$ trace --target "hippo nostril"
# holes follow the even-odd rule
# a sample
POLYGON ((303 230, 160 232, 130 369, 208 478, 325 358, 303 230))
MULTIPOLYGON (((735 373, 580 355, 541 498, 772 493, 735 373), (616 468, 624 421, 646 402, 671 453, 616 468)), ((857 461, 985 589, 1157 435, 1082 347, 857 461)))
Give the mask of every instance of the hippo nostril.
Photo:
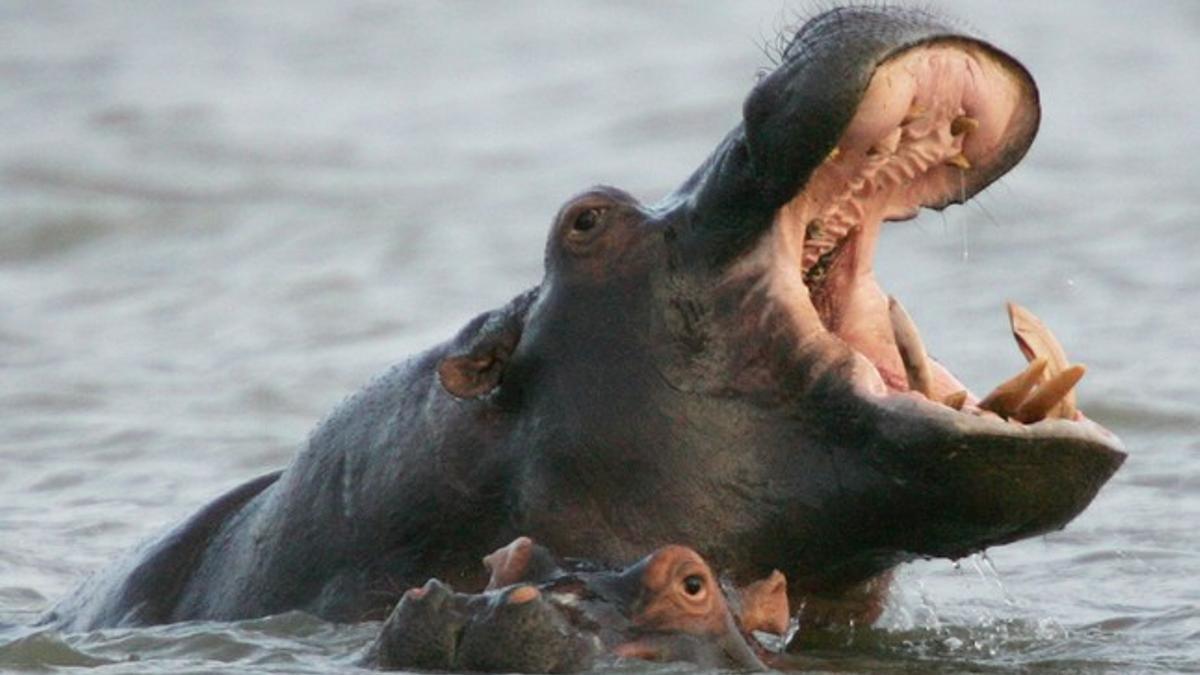
POLYGON ((686 577, 683 581, 684 592, 691 596, 695 596, 701 593, 704 588, 704 580, 700 575, 694 574, 686 577))
POLYGON ((438 579, 432 577, 422 587, 409 589, 402 598, 416 603, 432 607, 440 606, 453 595, 453 590, 438 579))

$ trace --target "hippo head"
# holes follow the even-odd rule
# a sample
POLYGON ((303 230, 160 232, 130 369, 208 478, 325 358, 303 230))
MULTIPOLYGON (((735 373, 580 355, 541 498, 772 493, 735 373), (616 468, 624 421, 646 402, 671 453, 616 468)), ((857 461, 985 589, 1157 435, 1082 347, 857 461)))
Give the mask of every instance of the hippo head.
MULTIPOLYGON (((672 544, 659 549, 605 584, 594 582, 590 591, 611 606, 624 608, 619 641, 612 649, 617 655, 658 661, 683 660, 711 668, 734 667, 745 669, 764 669, 748 633, 761 626, 746 621, 760 621, 758 606, 769 604, 770 600, 760 600, 752 606, 743 599, 739 607, 740 617, 735 618, 723 590, 711 568, 693 549, 672 544)), ((786 629, 788 611, 785 600, 782 609, 782 631, 786 629)), ((786 587, 777 586, 781 595, 786 587)))
POLYGON ((706 562, 692 549, 675 545, 663 547, 624 569, 606 569, 586 561, 558 561, 547 549, 522 536, 483 560, 492 574, 488 589, 482 594, 457 593, 436 579, 404 593, 367 655, 367 662, 388 669, 465 670, 475 672, 573 672, 589 668, 597 661, 617 658, 659 661, 685 661, 708 668, 765 669, 753 630, 782 633, 789 622, 784 578, 778 573, 745 589, 723 588, 706 562), (737 615, 727 600, 731 594, 737 615))
POLYGON ((540 673, 575 672, 589 668, 599 651, 599 645, 594 638, 571 625, 561 609, 549 603, 533 585, 519 585, 482 595, 458 593, 437 579, 431 579, 424 586, 408 590, 402 597, 366 655, 364 663, 388 670, 416 670, 540 673))
POLYGON ((882 224, 967 200, 1013 166, 1027 152, 1039 123, 1038 94, 1030 75, 1012 57, 920 10, 883 7, 835 9, 806 23, 783 52, 778 67, 760 79, 744 103, 743 120, 678 190, 651 207, 612 187, 590 188, 561 207, 548 238, 543 283, 475 326, 465 348, 441 362, 441 385, 506 428, 511 525, 562 552, 610 561, 628 560, 669 542, 685 542, 742 583, 781 568, 791 581, 793 597, 841 593, 876 577, 901 561, 930 556, 960 557, 978 550, 1061 528, 1086 506, 1125 458, 1117 438, 1076 411, 1071 390, 1081 373, 1032 314, 1013 306, 1014 329, 1031 369, 986 397, 976 397, 943 366, 927 358, 911 320, 875 281, 871 264, 882 224))

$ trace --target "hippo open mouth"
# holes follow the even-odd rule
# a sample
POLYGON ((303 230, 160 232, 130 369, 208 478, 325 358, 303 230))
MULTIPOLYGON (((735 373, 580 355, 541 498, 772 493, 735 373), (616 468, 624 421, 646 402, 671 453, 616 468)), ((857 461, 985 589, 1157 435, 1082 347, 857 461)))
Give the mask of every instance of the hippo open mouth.
POLYGON ((928 356, 916 326, 902 306, 882 289, 873 274, 873 258, 883 223, 911 219, 923 208, 939 209, 968 200, 1016 164, 1031 145, 1040 120, 1037 89, 1027 71, 1011 57, 987 43, 957 33, 921 12, 847 8, 824 14, 803 27, 783 54, 780 66, 761 81, 745 103, 744 121, 705 166, 692 200, 720 217, 697 227, 722 272, 720 284, 735 323, 732 364, 739 392, 790 391, 794 399, 782 413, 789 415, 817 404, 836 409, 837 423, 803 438, 804 453, 790 459, 819 489, 787 516, 807 534, 796 555, 807 559, 792 570, 797 588, 838 589, 913 556, 955 557, 1062 527, 1082 510, 1125 458, 1118 438, 1077 411, 1074 389, 1085 369, 1069 362, 1062 347, 1037 317, 1019 305, 1008 304, 1014 335, 1029 367, 985 395, 977 397, 946 368, 928 356))
POLYGON ((770 295, 804 327, 821 326, 854 349, 867 366, 855 370, 859 387, 874 394, 909 392, 968 414, 1032 423, 1046 418, 1078 420, 1073 388, 1083 374, 1082 366, 1070 365, 1053 335, 1030 312, 1010 303, 1009 309, 1015 335, 1030 364, 1028 369, 980 400, 945 368, 928 357, 917 329, 902 306, 882 290, 873 275, 873 254, 883 222, 912 219, 921 207, 940 207, 965 200, 980 182, 969 174, 998 175, 1023 155, 1036 130, 1039 118, 1035 91, 994 56, 967 43, 957 41, 916 46, 878 66, 849 125, 825 160, 813 171, 803 189, 777 212, 773 227, 732 275, 759 274, 769 286, 770 295))

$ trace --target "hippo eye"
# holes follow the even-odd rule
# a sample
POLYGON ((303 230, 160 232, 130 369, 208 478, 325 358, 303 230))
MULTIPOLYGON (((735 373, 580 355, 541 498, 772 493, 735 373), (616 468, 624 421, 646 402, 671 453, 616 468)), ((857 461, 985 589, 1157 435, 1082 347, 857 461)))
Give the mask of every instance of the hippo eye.
POLYGON ((576 218, 572 225, 573 229, 578 232, 585 233, 594 229, 599 223, 601 218, 607 210, 606 208, 597 207, 587 209, 580 213, 576 218))
POLYGON ((582 208, 570 217, 570 228, 566 231, 565 242, 572 252, 582 255, 592 250, 592 245, 601 240, 606 224, 604 220, 610 207, 605 205, 582 208))
POLYGON ((683 587, 686 594, 690 596, 698 596, 704 589, 704 580, 700 575, 694 574, 688 576, 683 579, 683 587))

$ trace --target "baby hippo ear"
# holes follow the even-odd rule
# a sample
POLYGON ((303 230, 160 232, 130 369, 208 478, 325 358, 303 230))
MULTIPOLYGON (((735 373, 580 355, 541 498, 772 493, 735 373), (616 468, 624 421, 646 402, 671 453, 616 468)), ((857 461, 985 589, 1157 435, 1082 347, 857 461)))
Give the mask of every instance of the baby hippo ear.
POLYGON ((530 537, 520 536, 506 546, 497 550, 483 558, 483 563, 490 573, 490 578, 485 590, 493 590, 521 583, 541 583, 549 580, 559 573, 558 565, 549 550, 535 543, 530 537))
POLYGON ((786 579, 781 572, 775 570, 766 578, 754 582, 740 590, 740 608, 739 617, 742 628, 748 632, 759 631, 781 635, 787 634, 791 617, 789 608, 786 579))
POLYGON ((506 546, 484 557, 483 562, 490 572, 490 578, 485 590, 493 590, 512 585, 524 580, 533 553, 534 545, 530 538, 521 536, 506 546))
POLYGON ((519 296, 505 306, 477 317, 459 333, 448 353, 439 364, 437 370, 439 379, 444 389, 453 396, 463 399, 477 398, 490 393, 500 385, 507 365, 520 340, 528 310, 536 296, 536 289, 519 296))

